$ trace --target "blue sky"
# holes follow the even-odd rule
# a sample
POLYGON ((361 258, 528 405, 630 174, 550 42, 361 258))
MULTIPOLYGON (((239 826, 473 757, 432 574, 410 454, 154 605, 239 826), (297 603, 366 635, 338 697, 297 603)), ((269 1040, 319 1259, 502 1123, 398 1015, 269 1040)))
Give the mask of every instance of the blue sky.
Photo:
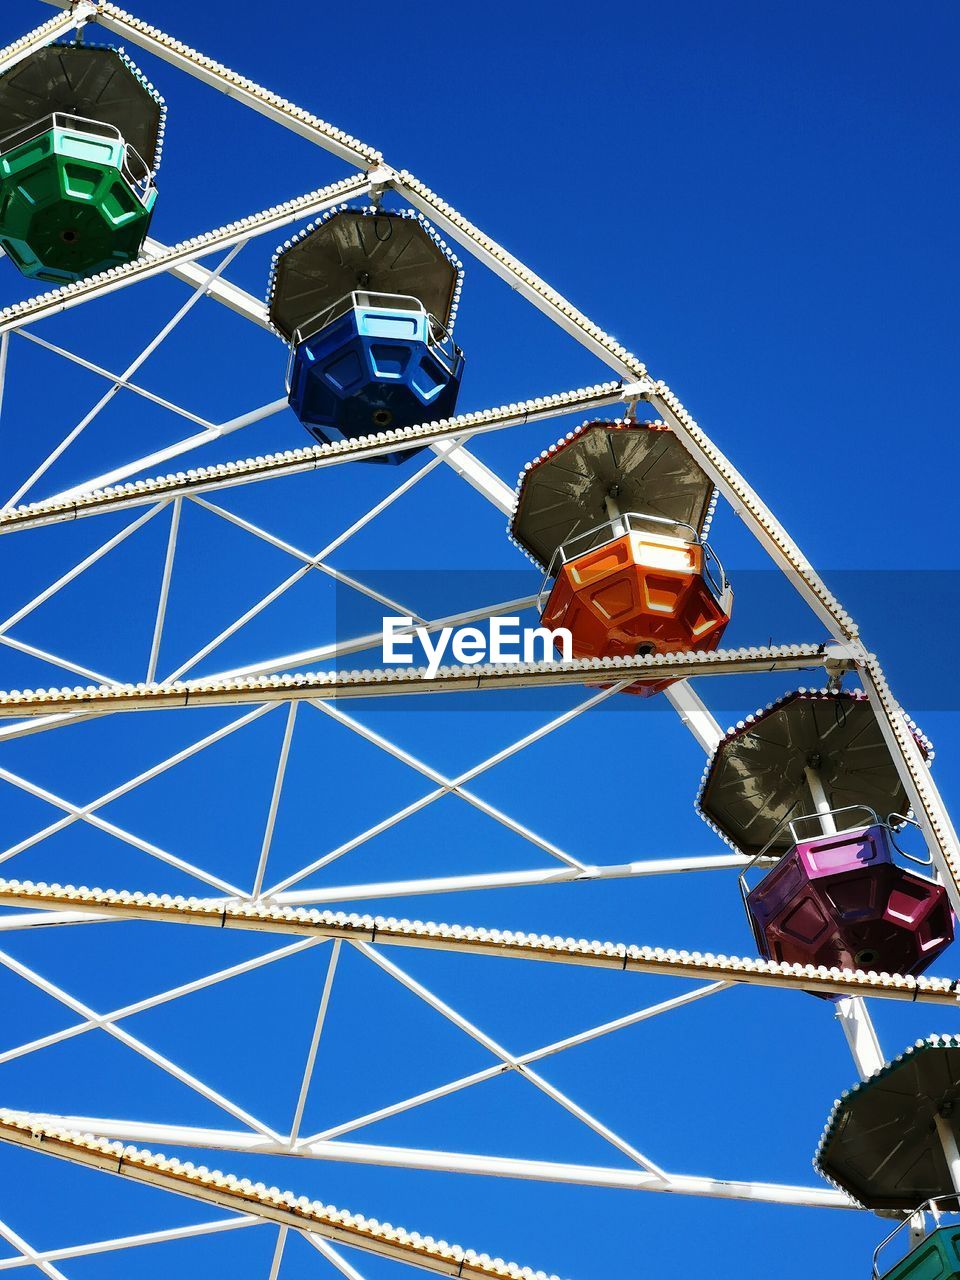
MULTIPOLYGON (((908 15, 896 5, 604 4, 590 13, 537 3, 428 11, 275 6, 268 17, 221 2, 145 1, 137 14, 378 147, 497 238, 666 379, 842 594, 937 749, 936 777, 949 803, 960 791, 957 713, 946 663, 956 625, 953 433, 949 415, 955 370, 956 8, 931 2, 908 15)), ((214 1153, 208 1162, 577 1280, 708 1266, 717 1279, 864 1275, 886 1224, 862 1215, 214 1153)), ((855 1076, 828 1004, 805 996, 743 990, 722 995, 547 1060, 542 1073, 670 1171, 817 1185, 810 1159, 832 1100, 855 1076)), ((704 758, 664 706, 620 697, 475 780, 478 796, 591 863, 723 851, 692 809, 704 758)), ((274 1126, 289 1124, 327 960, 322 946, 125 1022, 125 1027, 274 1126)), ((340 163, 131 48, 169 103, 154 234, 167 244, 344 176, 340 163)), ((490 1057, 353 952, 342 956, 304 1123, 313 1132, 489 1064, 490 1057)), ((371 910, 747 955, 752 946, 733 878, 722 873, 375 902, 371 910)), ((332 557, 335 566, 386 584, 427 613, 522 593, 532 579, 492 507, 441 466, 332 557)), ((113 823, 242 887, 252 882, 286 713, 273 710, 103 811, 113 823)), ((3 1050, 65 1028, 77 1017, 1 966, 0 997, 9 1011, 0 1051, 0 1104, 34 1109, 236 1128, 236 1123, 100 1031, 9 1061, 3 1050)), ((268 870, 274 882, 422 796, 434 784, 316 710, 300 709, 268 870)), ((516 1053, 681 992, 685 984, 481 961, 413 952, 391 957, 516 1053)), ((103 1012, 276 948, 276 940, 129 924, 3 934, 2 950, 103 1012)), ((13 636, 120 679, 143 679, 170 513, 164 512, 12 630, 13 636)), ((469 259, 456 335, 468 356, 460 407, 477 408, 604 379, 604 368, 469 259)), ((361 1131, 372 1142, 623 1166, 627 1160, 512 1075, 361 1131)), ((296 567, 289 557, 193 504, 185 505, 159 673, 172 671, 296 567)), ((0 1148, 1 1217, 38 1249, 202 1220, 195 1206, 0 1148)), ((236 711, 112 718, 1 744, 0 769, 83 804, 240 716, 236 711)), ((218 423, 281 395, 285 350, 277 340, 204 301, 141 370, 141 384, 218 423)), ((313 885, 544 866, 546 855, 449 794, 304 882, 313 885)), ((567 692, 552 698, 345 706, 347 713, 451 777, 580 700, 567 692)), ((21 338, 12 338, 0 431, 4 499, 96 401, 106 384, 21 338)), ((221 505, 314 553, 428 459, 398 469, 357 465, 213 495, 221 505)), ((195 893, 198 881, 89 824, 75 823, 0 864, 3 875, 195 893)), ((38 325, 36 333, 114 371, 126 366, 187 297, 184 285, 157 279, 38 325)), ((373 619, 311 574, 195 669, 211 672, 329 640, 373 619)), ((821 639, 819 623, 773 588, 761 550, 723 507, 711 536, 737 591, 731 643, 821 639)), ((184 425, 142 399, 119 395, 31 495, 52 493, 178 438, 184 425)), ((0 606, 4 619, 132 519, 129 512, 0 539, 0 606)), ((64 1265, 67 1276, 199 1274, 207 1267, 266 1277, 276 1233, 258 1229, 64 1265)), ((479 438, 474 451, 511 483, 524 462, 580 420, 575 418, 479 438)), ((202 463, 304 444, 297 420, 284 413, 196 454, 202 463)), ((890 1057, 921 1033, 956 1030, 951 1018, 921 1009, 877 1007, 877 1029, 890 1057)), ((3 782, 4 850, 56 820, 60 810, 3 782)), ((725 725, 789 686, 775 677, 703 690, 725 725)), ((74 683, 63 671, 4 646, 0 687, 74 683)), ((261 296, 277 235, 250 244, 228 275, 261 296)), ((18 0, 0 14, 4 43, 49 15, 46 6, 18 0)), ((297 1240, 283 1258, 283 1280, 328 1266, 297 1240)), ((0 261, 0 299, 10 302, 36 291, 0 261)), ((389 1265, 353 1259, 373 1279, 389 1265)))

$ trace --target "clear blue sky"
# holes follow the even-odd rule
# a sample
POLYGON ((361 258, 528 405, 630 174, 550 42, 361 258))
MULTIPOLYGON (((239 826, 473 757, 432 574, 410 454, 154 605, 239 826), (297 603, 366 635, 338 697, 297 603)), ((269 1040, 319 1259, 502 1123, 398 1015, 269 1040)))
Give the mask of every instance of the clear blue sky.
MULTIPOLYGON (((699 3, 417 9, 142 1, 138 15, 382 149, 518 255, 668 381, 840 590, 938 750, 935 773, 948 801, 960 797, 958 701, 944 664, 956 631, 955 482, 957 8, 952 5, 699 3)), ((715 1280, 863 1276, 886 1224, 858 1215, 210 1153, 203 1161, 578 1280, 708 1269, 715 1280)), ((829 1005, 805 996, 737 990, 546 1061, 543 1074, 670 1171, 817 1185, 809 1162, 832 1101, 855 1074, 829 1005)), ((693 810, 703 757, 672 715, 623 697, 477 780, 476 793, 587 862, 722 851, 693 810)), ((325 967, 324 947, 132 1019, 125 1026, 276 1127, 289 1124, 325 967)), ((170 243, 343 176, 335 160, 131 48, 169 103, 154 236, 170 243)), ((489 1064, 489 1057, 352 952, 342 958, 304 1125, 312 1132, 489 1064)), ((395 913, 743 954, 752 947, 733 879, 719 874, 375 903, 395 913)), ((427 613, 485 602, 530 582, 496 511, 441 467, 331 558, 334 565, 380 581, 427 613)), ((284 718, 277 710, 104 811, 111 821, 236 883, 249 885, 258 856, 284 718)), ((308 707, 300 711, 267 879, 278 879, 430 790, 431 783, 308 707)), ((393 957, 515 1053, 677 993, 679 984, 408 953, 393 957)), ((2 934, 2 950, 104 1011, 273 948, 271 940, 117 924, 2 934)), ((13 630, 13 635, 120 679, 143 679, 167 528, 164 514, 13 630)), ((0 1065, 0 1103, 38 1110, 234 1127, 236 1123, 109 1038, 98 1031, 0 1065)), ((457 334, 468 358, 460 406, 472 409, 604 379, 604 368, 469 260, 457 334)), ((359 1132, 372 1142, 620 1165, 626 1160, 512 1076, 359 1132)), ((1 1217, 38 1249, 215 1217, 167 1198, 0 1147, 1 1217)), ((293 569, 293 560, 196 507, 185 509, 159 674, 171 671, 293 569)), ((3 744, 0 766, 81 804, 238 716, 214 711, 111 719, 3 744)), ((284 350, 278 341, 204 302, 142 369, 142 384, 216 422, 281 395, 284 350)), ((449 795, 308 881, 308 885, 544 865, 543 854, 449 795)), ((105 384, 21 339, 12 339, 0 435, 3 500, 95 402, 105 384)), ((347 707, 355 717, 452 776, 578 700, 347 707)), ((315 552, 426 459, 400 470, 359 466, 223 493, 222 505, 315 552)), ((75 824, 1 865, 8 876, 196 893, 197 881, 87 825, 75 824)), ((128 364, 187 296, 183 284, 160 279, 44 323, 35 332, 115 371, 128 364)), ((760 550, 726 510, 712 537, 738 592, 731 642, 820 639, 820 625, 773 588, 760 550)), ((266 1278, 275 1232, 262 1229, 63 1266, 68 1277, 218 1273, 266 1278)), ((179 437, 184 425, 142 400, 120 396, 36 488, 39 498, 179 437)), ((319 575, 300 584, 196 668, 211 672, 334 638, 336 598, 319 575)), ((8 615, 130 520, 125 514, 0 539, 0 610, 8 615)), ((70 1025, 76 1017, 2 967, 3 1050, 70 1025)), ((479 439, 475 451, 506 480, 577 419, 479 439)), ((199 453, 204 463, 303 444, 303 428, 285 413, 199 453)), ((890 1057, 921 1033, 957 1030, 953 1017, 880 1006, 876 1025, 890 1057)), ((4 783, 4 849, 54 821, 60 812, 4 783)), ((725 724, 786 688, 775 678, 704 690, 725 724)), ((74 683, 59 669, 3 647, 0 687, 74 683)), ((245 249, 228 274, 261 295, 276 236, 245 249)), ((50 16, 47 6, 16 0, 0 16, 2 42, 50 16)), ((280 1275, 289 1280, 328 1265, 294 1241, 280 1275)), ((0 261, 0 298, 9 302, 35 291, 0 261)), ((341 604, 340 633, 373 619, 341 604)), ((389 1268, 356 1258, 370 1278, 389 1268)))

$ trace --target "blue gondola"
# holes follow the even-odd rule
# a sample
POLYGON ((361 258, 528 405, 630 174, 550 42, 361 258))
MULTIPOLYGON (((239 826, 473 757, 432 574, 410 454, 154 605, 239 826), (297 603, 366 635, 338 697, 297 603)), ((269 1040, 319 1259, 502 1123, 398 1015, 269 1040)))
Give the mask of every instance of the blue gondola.
MULTIPOLYGON (((290 405, 313 436, 323 444, 436 421, 454 415, 465 359, 450 333, 456 312, 462 275, 461 266, 426 221, 414 213, 345 208, 333 212, 275 254, 268 304, 272 325, 291 344, 286 380, 290 405)), ((407 448, 371 460, 398 463, 418 450, 407 448)))

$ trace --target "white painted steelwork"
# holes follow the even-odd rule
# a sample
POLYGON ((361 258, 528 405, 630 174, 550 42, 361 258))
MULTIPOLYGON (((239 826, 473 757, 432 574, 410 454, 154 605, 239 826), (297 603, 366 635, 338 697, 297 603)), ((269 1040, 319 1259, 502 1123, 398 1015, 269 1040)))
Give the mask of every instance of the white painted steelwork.
MULTIPOLYGON (((0 694, 0 743, 124 711, 252 704, 252 709, 86 803, 76 803, 7 768, 0 779, 59 811, 57 819, 0 852, 2 864, 81 821, 191 878, 218 898, 176 899, 4 881, 0 886, 3 932, 136 920, 293 935, 300 940, 103 1014, 17 959, 0 952, 0 965, 78 1015, 78 1022, 0 1053, 0 1064, 99 1030, 247 1126, 233 1131, 91 1117, 0 1116, 0 1137, 228 1207, 236 1216, 190 1226, 40 1251, 3 1222, 0 1233, 19 1256, 0 1261, 0 1271, 29 1265, 56 1279, 59 1261, 273 1222, 279 1225, 269 1280, 280 1270, 289 1231, 299 1232, 349 1280, 363 1280, 331 1242, 345 1243, 438 1272, 494 1280, 534 1275, 525 1269, 371 1224, 228 1178, 108 1146, 101 1138, 526 1179, 821 1207, 848 1206, 838 1191, 676 1174, 531 1069, 543 1058, 732 989, 757 985, 837 996, 836 1013, 862 1077, 883 1060, 864 996, 956 1006, 960 982, 803 968, 753 959, 300 910, 312 904, 525 886, 575 885, 595 880, 735 869, 745 861, 735 854, 593 862, 563 848, 478 796, 467 783, 598 706, 639 676, 677 677, 664 695, 705 753, 716 747, 722 728, 689 679, 712 675, 817 669, 858 678, 871 700, 955 910, 960 910, 960 858, 956 833, 901 710, 853 621, 768 507, 664 383, 650 377, 643 362, 413 175, 385 164, 379 151, 141 21, 107 0, 53 0, 67 10, 0 52, 0 71, 77 26, 93 21, 359 169, 337 182, 171 246, 148 240, 141 259, 0 311, 0 400, 18 349, 10 332, 109 381, 111 390, 14 492, 0 516, 2 534, 142 507, 146 510, 0 622, 0 644, 96 683, 94 688, 0 694), (623 404, 630 417, 643 402, 658 413, 797 590, 835 642, 597 663, 531 665, 521 669, 449 668, 430 681, 405 672, 278 674, 374 646, 375 634, 268 657, 188 682, 184 677, 305 576, 318 571, 385 605, 386 595, 325 563, 330 555, 443 462, 502 514, 512 511, 512 489, 468 448, 472 437, 623 404), (264 304, 224 275, 231 257, 243 244, 347 201, 394 190, 442 231, 613 371, 616 379, 356 441, 308 447, 143 479, 145 473, 283 410, 278 400, 218 424, 133 382, 132 376, 185 311, 204 295, 258 328, 268 328, 264 304), (129 1016, 290 958, 329 940, 330 952, 289 1131, 278 1132, 117 1024, 129 1016), (341 951, 342 942, 495 1056, 494 1065, 303 1138, 300 1132, 341 951), (708 981, 694 990, 515 1055, 382 954, 384 945, 567 964, 708 981), (248 890, 104 818, 99 810, 268 714, 280 701, 286 706, 257 865, 248 890), (432 791, 271 884, 268 871, 298 720, 317 711, 434 784, 432 791), (618 1151, 628 1164, 618 1168, 342 1141, 342 1134, 508 1073, 518 1074, 618 1151), (137 662, 147 681, 136 686, 10 632, 168 507, 169 522, 149 651, 137 662), (333 700, 396 694, 601 683, 609 686, 464 772, 442 771, 341 710, 333 700), (159 681, 168 598, 178 573, 177 543, 182 513, 199 508, 294 559, 298 567, 159 681), (466 802, 545 855, 545 866, 528 870, 303 886, 302 880, 447 795, 466 802), (208 499, 233 487, 320 470, 425 445, 436 455, 316 553, 307 552, 208 499), (41 320, 165 273, 191 286, 193 297, 120 376, 31 331, 41 320), (199 429, 42 500, 19 501, 111 398, 128 392, 199 429), (200 261, 217 250, 228 255, 214 271, 200 261), (77 1126, 96 1131, 95 1141, 63 1132, 77 1126)), ((488 619, 508 607, 495 604, 456 615, 460 622, 488 619)))

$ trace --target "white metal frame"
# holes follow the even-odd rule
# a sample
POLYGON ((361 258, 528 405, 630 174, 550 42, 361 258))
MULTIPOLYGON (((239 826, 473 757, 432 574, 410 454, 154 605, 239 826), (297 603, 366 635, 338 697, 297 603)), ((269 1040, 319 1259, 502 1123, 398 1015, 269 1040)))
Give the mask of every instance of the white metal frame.
MULTIPOLYGON (((503 513, 512 510, 513 490, 469 451, 466 442, 475 434, 622 403, 631 414, 642 399, 655 409, 797 589, 837 644, 830 653, 777 654, 781 667, 824 664, 855 671, 872 702, 955 910, 960 910, 960 858, 955 830, 875 657, 865 646, 853 622, 776 518, 665 385, 650 378, 644 364, 411 174, 388 167, 375 149, 199 54, 104 0, 55 0, 65 11, 0 53, 0 71, 70 29, 92 20, 321 147, 360 171, 339 182, 169 247, 150 241, 139 261, 0 312, 0 406, 13 332, 111 382, 110 390, 12 495, 0 515, 0 533, 144 504, 147 510, 0 624, 0 643, 121 692, 121 683, 9 634, 17 624, 169 506, 170 520, 145 677, 150 684, 160 667, 168 595, 174 574, 183 499, 296 559, 297 569, 161 681, 161 688, 183 677, 311 570, 325 573, 398 610, 403 607, 331 567, 328 556, 443 462, 503 513), (204 296, 265 328, 264 304, 225 278, 228 263, 247 241, 352 199, 392 188, 612 370, 619 381, 484 411, 366 442, 316 448, 126 486, 129 479, 280 411, 280 400, 218 425, 141 387, 131 379, 180 319, 204 296), (288 475, 427 443, 436 456, 314 555, 202 497, 234 485, 288 475), (45 317, 166 272, 194 288, 190 299, 119 376, 31 332, 45 317), (200 431, 26 508, 17 505, 109 401, 122 391, 143 396, 200 431), (199 261, 218 249, 226 255, 212 272, 199 261)), ((730 854, 642 860, 614 865, 589 865, 479 798, 465 784, 603 702, 646 668, 642 662, 616 669, 603 690, 458 776, 451 778, 338 708, 330 698, 350 692, 346 684, 312 688, 281 684, 268 693, 254 687, 246 699, 254 708, 107 793, 80 806, 4 768, 0 779, 52 805, 66 815, 0 853, 2 863, 79 820, 184 871, 231 901, 283 906, 734 868, 746 860, 730 854), (288 707, 256 870, 248 892, 100 817, 98 810, 271 711, 277 701, 288 707), (301 701, 436 784, 422 798, 265 889, 273 835, 301 701), (293 886, 441 796, 453 794, 528 841, 545 857, 545 866, 517 872, 389 881, 315 889, 293 886)), ((312 936, 103 1015, 4 952, 0 964, 79 1015, 81 1022, 0 1054, 1 1063, 98 1028, 195 1090, 247 1126, 239 1133, 86 1117, 68 1117, 64 1123, 114 1138, 511 1177, 822 1206, 846 1205, 845 1197, 831 1190, 731 1182, 666 1172, 629 1142, 547 1082, 531 1063, 746 982, 741 968, 679 996, 521 1054, 513 1054, 365 941, 350 940, 355 951, 494 1055, 493 1066, 305 1138, 299 1134, 342 941, 334 936, 290 1132, 279 1134, 116 1024, 124 1018, 321 944, 312 936), (507 1071, 517 1072, 639 1168, 607 1168, 341 1142, 341 1135, 390 1115, 425 1104, 507 1071)), ((0 1222, 0 1233, 21 1256, 0 1263, 0 1271, 30 1264, 51 1277, 63 1277, 55 1264, 75 1257, 256 1225, 264 1219, 253 1215, 41 1252, 0 1222)), ((0 729, 0 739, 53 729, 120 709, 120 699, 77 696, 61 711, 52 703, 0 705, 15 722, 0 729)), ((867 1076, 883 1059, 862 994, 871 985, 849 976, 836 1012, 860 1074, 867 1076)), ((684 678, 665 694, 705 752, 717 745, 720 727, 694 688, 684 678)), ((370 647, 370 636, 221 673, 207 683, 250 679, 370 647)), ((21 894, 18 915, 0 918, 3 930, 111 920, 110 910, 66 905, 29 911, 21 894)), ((684 676, 771 666, 770 650, 709 663, 666 666, 684 676)), ((310 1244, 351 1280, 359 1275, 328 1240, 309 1234, 310 1244)), ((125 706, 188 705, 187 697, 161 702, 126 690, 125 706)), ((280 1221, 270 1277, 279 1270, 290 1225, 280 1221)), ((462 614, 460 620, 490 617, 507 605, 462 614)), ((514 682, 551 681, 546 667, 514 682)), ((902 998, 905 991, 874 984, 874 994, 902 998)))

